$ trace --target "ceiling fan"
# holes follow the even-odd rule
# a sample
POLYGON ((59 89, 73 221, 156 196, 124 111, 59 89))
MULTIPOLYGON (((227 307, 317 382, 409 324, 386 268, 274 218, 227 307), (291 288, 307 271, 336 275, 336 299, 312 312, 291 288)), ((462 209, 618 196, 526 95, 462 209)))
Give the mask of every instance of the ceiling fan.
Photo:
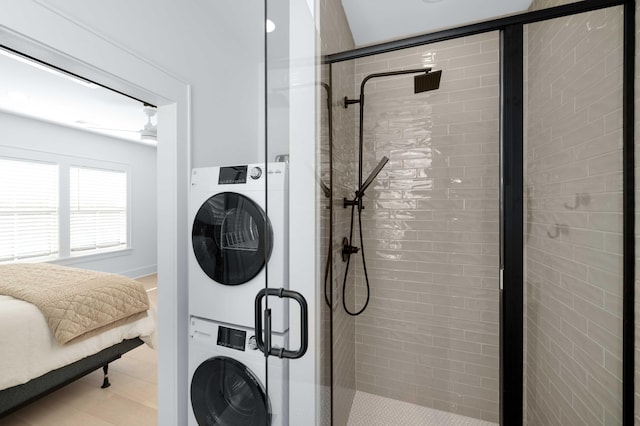
POLYGON ((101 127, 99 124, 80 120, 74 122, 86 129, 109 132, 115 132, 119 133, 123 132, 128 133, 138 134, 141 141, 154 142, 157 140, 157 124, 152 124, 152 118, 157 114, 157 109, 151 105, 145 104, 142 110, 147 117, 147 122, 141 130, 137 130, 101 127))
POLYGON ((148 121, 140 132, 140 136, 141 140, 146 140, 157 141, 157 125, 152 124, 151 119, 154 115, 155 116, 157 111, 156 108, 148 105, 144 105, 143 112, 147 115, 148 121))

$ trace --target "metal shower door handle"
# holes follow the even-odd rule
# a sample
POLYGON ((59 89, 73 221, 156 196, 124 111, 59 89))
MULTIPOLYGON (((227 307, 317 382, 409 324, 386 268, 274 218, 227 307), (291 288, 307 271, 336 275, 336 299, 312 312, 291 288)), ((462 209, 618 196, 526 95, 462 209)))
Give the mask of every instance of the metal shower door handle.
POLYGON ((298 292, 282 288, 278 289, 274 288, 264 288, 259 291, 255 299, 255 319, 254 328, 257 346, 266 356, 273 355, 282 358, 295 359, 300 358, 306 353, 308 346, 308 309, 306 299, 298 292), (263 322, 262 299, 267 296, 277 296, 281 298, 288 298, 293 299, 300 305, 301 313, 301 345, 299 349, 293 350, 271 346, 271 320, 270 309, 264 310, 265 320, 265 339, 263 339, 263 322))

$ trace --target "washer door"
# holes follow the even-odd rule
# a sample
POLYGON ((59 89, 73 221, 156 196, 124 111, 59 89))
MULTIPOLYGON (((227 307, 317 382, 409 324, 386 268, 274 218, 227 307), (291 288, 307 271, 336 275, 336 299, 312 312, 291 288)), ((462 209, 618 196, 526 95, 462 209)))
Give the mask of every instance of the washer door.
POLYGON ((271 225, 263 209, 251 199, 238 193, 225 192, 214 195, 202 204, 195 217, 192 232, 192 243, 196 259, 205 273, 216 282, 226 285, 238 285, 248 282, 260 272, 270 257, 272 251, 273 233, 271 225))
POLYGON ((194 414, 199 425, 242 426, 267 426, 271 424, 271 409, 269 400, 264 388, 253 372, 240 362, 234 359, 220 356, 208 359, 199 366, 194 373, 191 384, 191 401, 194 414))

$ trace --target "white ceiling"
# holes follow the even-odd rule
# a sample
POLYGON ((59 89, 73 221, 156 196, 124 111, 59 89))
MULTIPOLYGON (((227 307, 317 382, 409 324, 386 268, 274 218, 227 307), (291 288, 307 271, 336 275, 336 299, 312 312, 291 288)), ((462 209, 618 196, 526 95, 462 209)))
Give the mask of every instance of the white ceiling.
POLYGON ((440 29, 462 26, 466 24, 524 11, 528 9, 533 0, 341 0, 357 47, 359 46, 382 42, 430 32, 440 29))
POLYGON ((80 128, 134 141, 140 141, 139 131, 143 128, 148 119, 143 110, 143 103, 99 86, 81 84, 78 80, 27 60, 16 60, 14 56, 0 49, 0 110, 28 116, 68 126, 80 128))
MULTIPOLYGON (((139 132, 147 122, 142 103, 96 85, 88 87, 69 77, 42 66, 36 66, 30 61, 18 61, 0 48, 0 110, 7 111, 139 142, 139 132)), ((466 24, 527 10, 533 0, 342 0, 355 42, 359 46, 402 38, 466 24)))

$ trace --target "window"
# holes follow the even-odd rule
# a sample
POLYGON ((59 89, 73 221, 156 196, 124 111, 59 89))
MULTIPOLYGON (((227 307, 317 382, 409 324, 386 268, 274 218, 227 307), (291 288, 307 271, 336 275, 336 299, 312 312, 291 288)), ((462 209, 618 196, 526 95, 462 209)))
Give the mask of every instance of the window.
POLYGON ((70 251, 72 255, 93 251, 110 250, 127 247, 127 176, 125 172, 76 167, 71 166, 69 170, 70 191, 69 195, 70 207, 70 251))
POLYGON ((58 164, 43 163, 0 158, 0 262, 56 255, 59 251, 58 232, 59 215, 58 210, 58 164))
POLYGON ((128 207, 129 169, 127 165, 86 159, 73 158, 38 152, 29 152, 30 158, 8 156, 0 156, 0 262, 12 262, 22 260, 47 261, 127 249, 129 245, 129 214, 128 207))

